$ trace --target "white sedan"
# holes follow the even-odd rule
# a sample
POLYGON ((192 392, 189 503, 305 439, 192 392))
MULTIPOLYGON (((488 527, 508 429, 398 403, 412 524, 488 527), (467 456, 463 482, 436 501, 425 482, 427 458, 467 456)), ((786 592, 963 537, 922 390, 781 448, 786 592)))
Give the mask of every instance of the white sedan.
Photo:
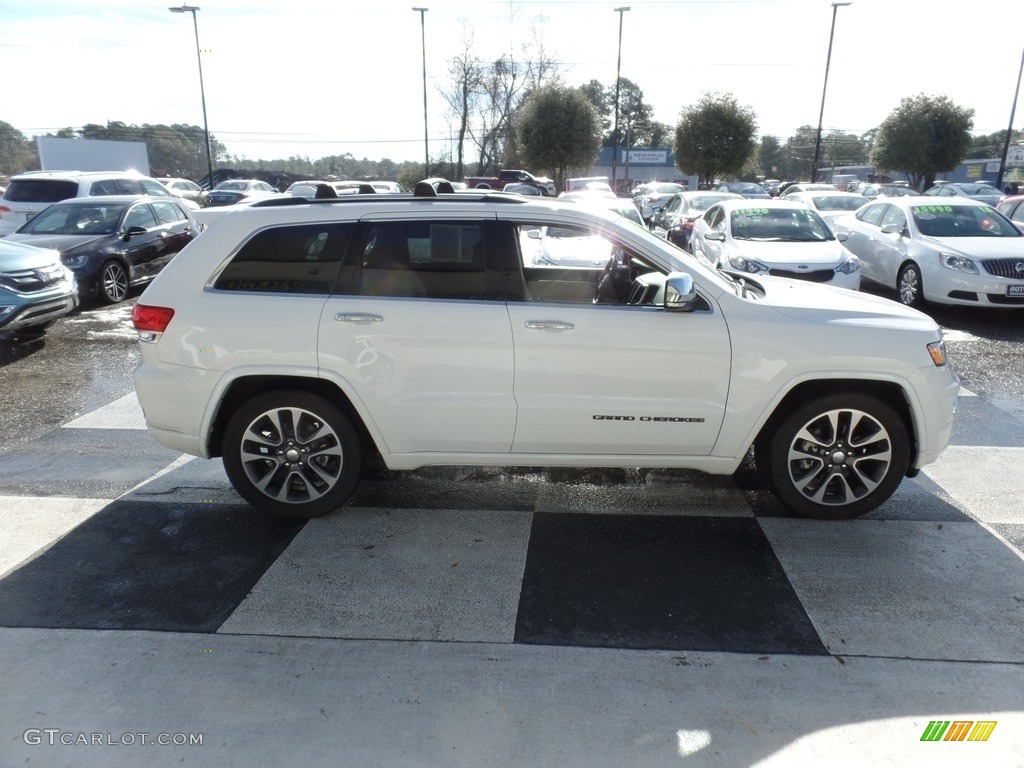
POLYGON ((714 205, 694 224, 691 247, 695 256, 718 268, 750 275, 769 275, 803 280, 855 290, 860 288, 860 270, 858 259, 844 248, 845 235, 836 236, 819 214, 807 206, 793 201, 771 200, 728 200, 714 205))
POLYGON ((795 192, 784 196, 783 200, 790 200, 805 204, 814 209, 831 225, 836 218, 854 212, 867 203, 868 199, 860 193, 834 190, 835 191, 825 191, 795 192))
POLYGON ((897 290, 900 302, 919 307, 927 302, 973 306, 1002 307, 1024 307, 1024 235, 1003 215, 987 204, 961 197, 940 199, 923 197, 880 198, 849 216, 835 219, 836 232, 847 235, 846 246, 861 259, 864 278, 897 290))

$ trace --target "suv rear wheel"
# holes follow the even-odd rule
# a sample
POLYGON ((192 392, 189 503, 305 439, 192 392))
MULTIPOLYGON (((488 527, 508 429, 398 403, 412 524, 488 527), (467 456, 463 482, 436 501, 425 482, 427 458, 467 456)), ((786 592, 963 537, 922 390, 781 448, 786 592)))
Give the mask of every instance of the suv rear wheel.
POLYGON ((757 451, 757 464, 777 497, 802 516, 821 519, 850 519, 874 509, 892 495, 904 476, 910 461, 910 438, 904 421, 894 409, 875 397, 861 394, 841 394, 822 398, 796 409, 785 418, 757 451))
POLYGON ((325 399, 309 392, 284 390, 263 394, 244 403, 231 417, 226 427, 222 449, 224 465, 229 478, 236 490, 254 507, 275 517, 295 520, 315 517, 339 508, 353 491, 360 479, 363 455, 359 436, 350 419, 338 408, 325 399))

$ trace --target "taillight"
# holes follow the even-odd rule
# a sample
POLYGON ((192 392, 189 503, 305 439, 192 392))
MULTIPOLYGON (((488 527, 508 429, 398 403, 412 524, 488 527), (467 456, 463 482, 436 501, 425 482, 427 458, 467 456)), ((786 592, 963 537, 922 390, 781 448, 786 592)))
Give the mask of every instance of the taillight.
POLYGON ((132 310, 132 321, 141 341, 152 341, 166 330, 174 314, 174 310, 170 308, 144 305, 136 303, 132 310))

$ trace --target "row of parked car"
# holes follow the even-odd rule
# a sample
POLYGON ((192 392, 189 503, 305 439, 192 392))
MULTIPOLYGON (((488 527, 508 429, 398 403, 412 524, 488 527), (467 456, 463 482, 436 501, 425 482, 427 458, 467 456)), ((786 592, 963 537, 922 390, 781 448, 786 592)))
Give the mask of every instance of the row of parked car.
POLYGON ((206 191, 190 180, 178 178, 151 178, 132 172, 40 172, 25 173, 12 178, 0 199, 0 331, 36 333, 89 298, 111 303, 124 301, 132 287, 148 282, 215 217, 205 210, 283 194, 307 197, 335 197, 363 192, 403 192, 402 187, 393 182, 362 182, 313 180, 298 182, 282 193, 266 182, 254 179, 229 179, 206 191))
POLYGON ((712 266, 751 277, 762 275, 782 276, 858 290, 862 278, 896 290, 901 303, 918 308, 929 302, 970 306, 1024 307, 1024 196, 1003 197, 996 204, 964 194, 952 184, 937 187, 942 193, 866 197, 856 192, 843 192, 828 184, 817 190, 788 191, 782 198, 751 198, 723 190, 675 193, 650 219, 652 230, 712 266))

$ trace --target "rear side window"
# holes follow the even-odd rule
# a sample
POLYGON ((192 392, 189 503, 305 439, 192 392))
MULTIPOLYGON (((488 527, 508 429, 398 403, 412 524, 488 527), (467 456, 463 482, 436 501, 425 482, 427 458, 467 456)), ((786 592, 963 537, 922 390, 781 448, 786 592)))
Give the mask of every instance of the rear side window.
POLYGON ((57 202, 78 196, 78 185, 76 181, 46 179, 24 180, 13 179, 10 183, 2 198, 12 202, 47 203, 57 202))
MULTIPOLYGON (((92 183, 89 189, 88 196, 94 196, 115 195, 124 193, 119 188, 115 180, 111 179, 107 180, 98 180, 92 183)), ((136 192, 129 192, 129 194, 139 194, 136 192)))
POLYGON ((140 183, 144 193, 154 196, 159 196, 168 197, 172 195, 167 188, 157 182, 143 178, 140 183))
POLYGON ((483 222, 435 221, 395 222, 373 223, 363 248, 360 293, 366 296, 382 296, 457 299, 485 299, 488 292, 483 222))
POLYGON ((160 223, 165 224, 171 224, 185 219, 185 216, 177 205, 169 201, 157 201, 152 203, 152 207, 160 223))
POLYGON ((259 232, 246 242, 217 277, 213 288, 224 291, 323 294, 330 294, 333 289, 355 227, 354 223, 331 223, 279 227, 259 232))

